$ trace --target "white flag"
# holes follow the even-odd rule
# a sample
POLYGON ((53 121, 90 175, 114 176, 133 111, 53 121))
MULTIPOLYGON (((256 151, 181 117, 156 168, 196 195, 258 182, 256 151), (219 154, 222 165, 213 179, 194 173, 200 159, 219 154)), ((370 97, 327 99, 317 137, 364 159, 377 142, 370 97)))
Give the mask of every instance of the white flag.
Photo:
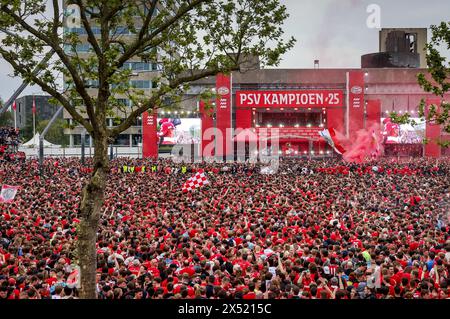
POLYGON ((1 190, 0 197, 0 203, 9 203, 13 202, 14 199, 18 189, 19 189, 19 186, 17 186, 3 185, 1 190))

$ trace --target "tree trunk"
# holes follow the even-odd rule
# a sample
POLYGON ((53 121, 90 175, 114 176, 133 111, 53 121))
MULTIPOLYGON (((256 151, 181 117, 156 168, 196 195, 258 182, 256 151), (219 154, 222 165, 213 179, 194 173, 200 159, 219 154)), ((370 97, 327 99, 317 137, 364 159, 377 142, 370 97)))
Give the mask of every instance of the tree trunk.
POLYGON ((101 208, 103 204, 106 185, 106 180, 109 169, 109 160, 107 154, 108 146, 106 136, 94 139, 95 152, 94 150, 94 170, 89 182, 83 189, 80 207, 81 220, 77 234, 78 239, 77 243, 77 247, 80 269, 80 277, 81 287, 80 298, 85 299, 94 299, 97 297, 96 288, 96 270, 97 266, 96 245, 98 225, 101 214, 101 208))

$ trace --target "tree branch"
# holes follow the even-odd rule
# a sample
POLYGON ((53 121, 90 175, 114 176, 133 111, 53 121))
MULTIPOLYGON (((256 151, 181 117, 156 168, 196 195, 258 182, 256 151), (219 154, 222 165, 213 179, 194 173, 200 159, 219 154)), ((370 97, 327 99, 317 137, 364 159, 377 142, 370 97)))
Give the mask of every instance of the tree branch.
POLYGON ((22 74, 23 77, 32 79, 31 81, 40 86, 45 91, 58 100, 75 120, 84 126, 91 135, 93 131, 91 124, 82 117, 63 95, 49 85, 31 72, 27 71, 13 59, 10 57, 8 52, 1 48, 0 49, 0 53, 5 60, 13 67, 13 69, 22 74))
MULTIPOLYGON (((168 28, 174 24, 185 15, 192 10, 203 3, 210 0, 195 0, 186 7, 179 9, 176 15, 169 19, 159 27, 147 36, 140 39, 139 38, 132 44, 127 52, 126 52, 117 60, 116 67, 119 68, 127 61, 134 56, 137 50, 142 47, 146 46, 145 44, 153 39, 154 37, 168 29, 168 28)), ((142 28, 140 34, 143 32, 146 32, 146 28, 142 28)))
POLYGON ((80 8, 80 14, 83 25, 87 33, 88 37, 88 41, 92 46, 97 56, 99 57, 103 54, 96 39, 89 22, 86 15, 86 8, 85 8, 82 0, 77 0, 75 1, 80 8))
POLYGON ((57 0, 53 0, 54 17, 53 20, 53 35, 54 37, 58 37, 58 33, 59 17, 60 13, 59 6, 59 1, 57 0))
MULTIPOLYGON (((143 105, 138 108, 130 113, 126 120, 118 126, 112 129, 108 129, 108 135, 114 138, 127 129, 135 122, 136 118, 144 112, 148 110, 154 110, 156 106, 154 106, 159 99, 166 94, 165 90, 161 89, 156 93, 154 93, 148 101, 147 105, 143 105)), ((210 76, 214 76, 221 72, 232 71, 239 71, 239 66, 230 70, 225 70, 217 68, 216 69, 204 70, 195 74, 188 75, 183 77, 180 77, 169 83, 169 88, 174 89, 182 84, 192 82, 210 76)))
POLYGON ((70 61, 68 57, 60 46, 58 37, 51 38, 34 28, 30 25, 21 17, 16 14, 7 7, 7 5, 2 5, 0 8, 16 22, 22 26, 25 30, 29 32, 37 38, 54 49, 56 53, 67 68, 71 75, 73 79, 78 92, 85 102, 88 113, 92 124, 94 129, 98 131, 98 125, 96 120, 93 114, 93 103, 91 98, 85 89, 84 84, 82 80, 76 70, 74 66, 70 61))
POLYGON ((139 33, 138 38, 136 42, 138 42, 142 41, 143 38, 146 33, 146 29, 147 30, 149 26, 158 2, 158 0, 153 0, 149 11, 146 17, 143 25, 139 33))

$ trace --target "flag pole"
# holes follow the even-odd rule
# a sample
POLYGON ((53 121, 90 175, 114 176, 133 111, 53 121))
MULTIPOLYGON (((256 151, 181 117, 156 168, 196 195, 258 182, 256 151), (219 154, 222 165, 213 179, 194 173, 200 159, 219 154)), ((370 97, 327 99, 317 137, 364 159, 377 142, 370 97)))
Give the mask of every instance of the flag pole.
POLYGON ((36 134, 36 111, 35 100, 35 96, 33 96, 33 104, 32 108, 33 120, 33 136, 37 135, 36 134))
POLYGON ((17 129, 17 110, 15 104, 14 105, 13 109, 14 113, 14 127, 16 131, 17 129))

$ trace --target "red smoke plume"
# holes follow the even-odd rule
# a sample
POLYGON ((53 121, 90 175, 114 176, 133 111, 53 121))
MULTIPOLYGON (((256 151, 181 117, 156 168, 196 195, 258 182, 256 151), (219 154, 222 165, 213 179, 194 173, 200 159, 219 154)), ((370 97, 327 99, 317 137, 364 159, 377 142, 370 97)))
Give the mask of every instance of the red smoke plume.
POLYGON ((362 162, 374 159, 379 157, 383 154, 382 137, 380 125, 376 123, 370 126, 369 128, 363 129, 357 131, 353 138, 349 139, 339 132, 336 131, 336 136, 340 142, 347 151, 343 154, 343 159, 348 162, 362 163, 362 162))

